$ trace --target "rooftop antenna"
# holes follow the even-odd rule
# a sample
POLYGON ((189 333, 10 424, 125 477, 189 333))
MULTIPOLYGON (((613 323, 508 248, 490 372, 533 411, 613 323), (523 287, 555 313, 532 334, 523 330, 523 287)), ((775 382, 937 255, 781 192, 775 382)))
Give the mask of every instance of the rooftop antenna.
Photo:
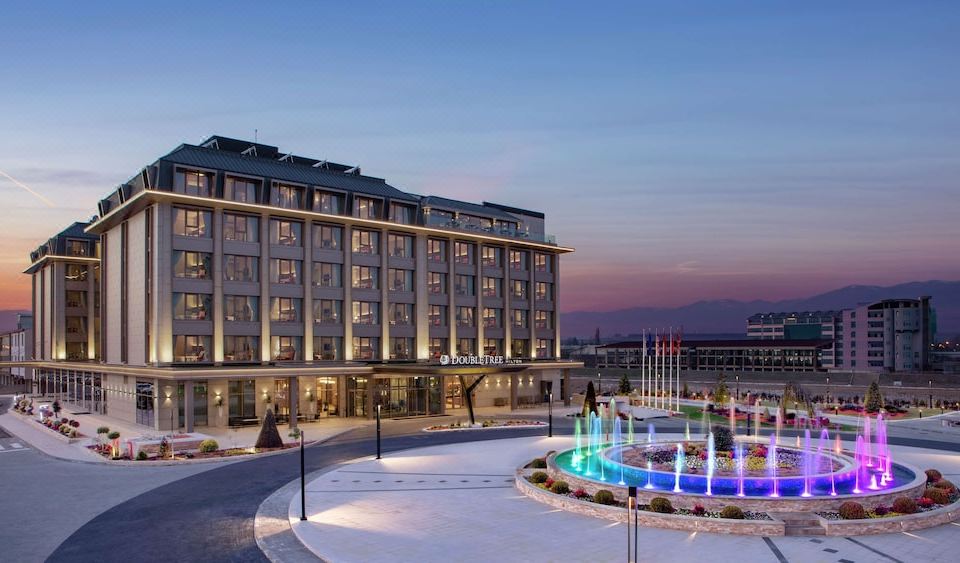
POLYGON ((258 141, 258 129, 255 128, 255 136, 254 134, 255 139, 255 143, 259 142, 258 141))

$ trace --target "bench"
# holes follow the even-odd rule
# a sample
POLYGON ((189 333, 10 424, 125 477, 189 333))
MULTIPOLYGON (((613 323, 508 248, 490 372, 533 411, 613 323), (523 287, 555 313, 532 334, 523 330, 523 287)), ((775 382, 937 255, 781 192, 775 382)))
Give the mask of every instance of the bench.
POLYGON ((258 417, 247 418, 243 417, 230 417, 228 422, 229 426, 234 427, 241 427, 245 426, 258 425, 261 423, 261 419, 258 417))

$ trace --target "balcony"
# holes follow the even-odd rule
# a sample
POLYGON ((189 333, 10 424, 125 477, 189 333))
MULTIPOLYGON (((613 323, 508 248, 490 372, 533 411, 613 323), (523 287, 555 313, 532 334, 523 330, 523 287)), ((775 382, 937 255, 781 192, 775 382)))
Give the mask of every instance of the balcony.
POLYGON ((474 224, 462 222, 456 219, 442 216, 424 215, 424 226, 434 228, 490 236, 515 239, 553 245, 557 245, 555 235, 532 233, 523 230, 493 227, 482 227, 474 224))

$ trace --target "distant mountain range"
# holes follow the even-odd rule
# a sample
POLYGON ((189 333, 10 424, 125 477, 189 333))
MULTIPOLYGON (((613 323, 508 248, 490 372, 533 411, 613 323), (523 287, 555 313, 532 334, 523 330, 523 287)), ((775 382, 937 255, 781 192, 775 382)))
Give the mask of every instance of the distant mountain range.
POLYGON ((686 334, 712 333, 745 335, 747 318, 755 313, 830 310, 854 307, 861 303, 889 298, 915 298, 925 295, 932 296, 932 305, 936 312, 939 335, 952 335, 960 333, 960 281, 926 281, 906 283, 887 287, 854 285, 806 298, 777 301, 750 301, 724 300, 702 301, 675 308, 637 307, 606 312, 573 312, 560 315, 562 337, 592 337, 599 326, 602 338, 620 335, 638 334, 644 328, 682 327, 686 334))

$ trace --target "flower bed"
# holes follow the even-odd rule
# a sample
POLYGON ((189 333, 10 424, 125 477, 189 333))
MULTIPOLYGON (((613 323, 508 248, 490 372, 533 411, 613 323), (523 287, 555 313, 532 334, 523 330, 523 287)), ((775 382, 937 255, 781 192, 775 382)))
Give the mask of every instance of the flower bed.
POLYGON ((474 426, 469 425, 469 423, 454 423, 446 425, 435 425, 425 428, 424 431, 429 432, 455 431, 512 428, 542 427, 548 425, 540 421, 519 419, 501 420, 488 419, 481 422, 474 426))
POLYGON ((857 520, 891 518, 933 511, 937 510, 944 506, 960 502, 960 490, 951 482, 943 478, 940 472, 935 470, 927 470, 927 489, 918 497, 898 497, 890 506, 882 504, 867 509, 855 502, 846 503, 837 511, 818 511, 817 515, 827 520, 837 521, 844 520, 857 520))

